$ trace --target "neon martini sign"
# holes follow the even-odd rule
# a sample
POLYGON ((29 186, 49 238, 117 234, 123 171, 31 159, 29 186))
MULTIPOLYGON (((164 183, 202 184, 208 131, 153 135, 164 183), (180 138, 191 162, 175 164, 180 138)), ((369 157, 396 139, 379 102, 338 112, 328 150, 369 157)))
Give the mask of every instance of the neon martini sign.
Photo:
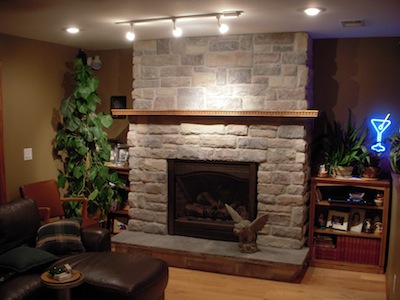
POLYGON ((386 150, 385 146, 382 145, 382 135, 385 130, 390 126, 391 122, 389 119, 390 115, 390 113, 388 113, 385 118, 386 119, 378 119, 374 118, 370 120, 377 134, 377 138, 376 141, 377 143, 371 146, 371 149, 377 152, 382 152, 386 150))

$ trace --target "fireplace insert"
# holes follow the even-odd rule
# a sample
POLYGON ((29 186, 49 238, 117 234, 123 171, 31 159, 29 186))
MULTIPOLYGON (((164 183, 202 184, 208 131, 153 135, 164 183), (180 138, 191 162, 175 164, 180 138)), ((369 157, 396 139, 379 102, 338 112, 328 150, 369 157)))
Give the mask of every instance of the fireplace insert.
POLYGON ((202 161, 180 160, 168 160, 168 233, 174 235, 180 235, 219 240, 235 241, 239 240, 233 233, 233 222, 224 205, 229 204, 245 219, 254 220, 257 214, 256 209, 257 164, 248 162, 202 161))

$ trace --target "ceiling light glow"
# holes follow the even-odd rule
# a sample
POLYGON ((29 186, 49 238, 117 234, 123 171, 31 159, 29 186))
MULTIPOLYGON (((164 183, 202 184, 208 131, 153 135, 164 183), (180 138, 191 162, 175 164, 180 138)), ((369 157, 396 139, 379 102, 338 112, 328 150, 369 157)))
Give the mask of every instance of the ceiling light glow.
POLYGON ((309 16, 315 16, 319 14, 319 13, 323 11, 323 9, 319 8, 312 7, 314 8, 308 8, 304 10, 304 14, 305 13, 309 16))
POLYGON ((66 29, 67 32, 73 34, 75 34, 79 32, 81 30, 78 28, 74 27, 70 27, 66 29))

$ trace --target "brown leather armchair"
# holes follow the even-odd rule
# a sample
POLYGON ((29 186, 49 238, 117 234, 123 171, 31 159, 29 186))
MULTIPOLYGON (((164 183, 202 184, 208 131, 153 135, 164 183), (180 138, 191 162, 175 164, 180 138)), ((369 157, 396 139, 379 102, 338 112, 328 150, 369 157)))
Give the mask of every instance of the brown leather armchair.
POLYGON ((82 220, 81 227, 99 227, 99 222, 88 217, 87 211, 88 199, 86 198, 63 198, 61 197, 55 180, 47 180, 28 184, 20 186, 20 193, 22 198, 34 200, 38 207, 42 223, 49 223, 52 218, 61 219, 65 218, 63 206, 62 203, 70 201, 81 202, 82 208, 82 220))

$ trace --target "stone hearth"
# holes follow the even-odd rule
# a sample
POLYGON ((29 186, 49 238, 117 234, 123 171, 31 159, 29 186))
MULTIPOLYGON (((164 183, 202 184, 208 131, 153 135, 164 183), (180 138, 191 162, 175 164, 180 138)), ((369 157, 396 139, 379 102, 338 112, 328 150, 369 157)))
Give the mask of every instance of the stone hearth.
POLYGON ((179 236, 152 234, 148 234, 139 232, 125 231, 118 234, 112 238, 113 248, 118 252, 139 253, 163 259, 168 262, 169 266, 233 275, 265 279, 299 283, 303 277, 307 267, 308 248, 304 248, 300 250, 288 249, 279 249, 274 247, 260 246, 260 251, 255 253, 249 254, 239 252, 237 242, 231 242, 210 240, 179 236))

